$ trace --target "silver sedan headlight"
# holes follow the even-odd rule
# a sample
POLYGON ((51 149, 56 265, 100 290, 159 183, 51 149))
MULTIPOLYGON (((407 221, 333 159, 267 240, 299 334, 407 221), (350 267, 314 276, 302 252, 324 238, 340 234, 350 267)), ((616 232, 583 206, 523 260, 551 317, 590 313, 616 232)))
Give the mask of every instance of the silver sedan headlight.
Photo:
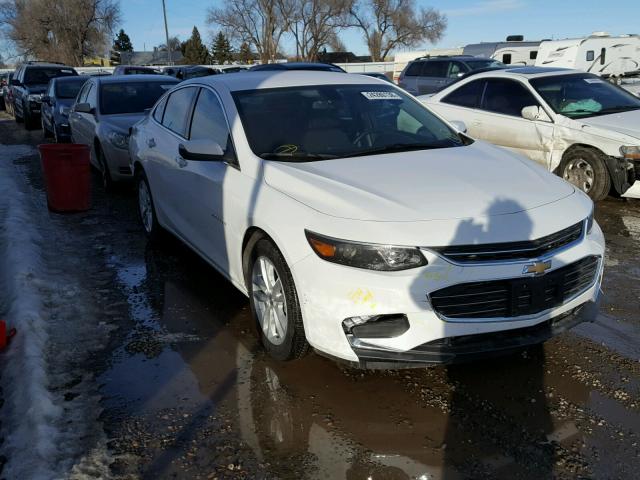
POLYGON ((335 263, 358 268, 381 271, 399 271, 427 265, 427 261, 418 248, 354 242, 327 237, 310 231, 305 231, 309 243, 315 253, 324 260, 335 263))
POLYGON ((122 149, 128 149, 129 140, 129 136, 120 132, 112 131, 107 134, 107 136, 111 144, 116 147, 122 149))

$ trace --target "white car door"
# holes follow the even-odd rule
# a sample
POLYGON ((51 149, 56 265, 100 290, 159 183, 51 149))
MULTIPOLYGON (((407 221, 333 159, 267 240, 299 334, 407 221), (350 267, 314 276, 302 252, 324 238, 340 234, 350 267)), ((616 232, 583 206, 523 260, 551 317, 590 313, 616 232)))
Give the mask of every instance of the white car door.
POLYGON ((481 101, 485 83, 485 79, 478 79, 463 84, 446 95, 437 102, 431 102, 427 101, 427 105, 445 118, 450 121, 463 121, 467 128, 467 133, 474 138, 480 138, 482 117, 481 113, 478 109, 481 101))
POLYGON ((529 106, 540 106, 539 102, 527 87, 519 81, 505 78, 487 78, 486 83, 479 110, 475 111, 477 118, 475 127, 476 137, 520 153, 541 164, 548 168, 552 145, 554 128, 553 123, 540 120, 535 121, 524 119, 521 114, 523 108, 529 106))

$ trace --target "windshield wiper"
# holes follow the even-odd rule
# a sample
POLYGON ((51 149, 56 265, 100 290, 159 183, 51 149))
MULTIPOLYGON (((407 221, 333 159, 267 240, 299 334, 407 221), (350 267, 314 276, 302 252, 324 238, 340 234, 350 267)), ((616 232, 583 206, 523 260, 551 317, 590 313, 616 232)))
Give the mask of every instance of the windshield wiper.
POLYGON ((260 153, 259 156, 264 159, 275 160, 303 160, 301 161, 310 160, 322 160, 335 159, 340 157, 337 155, 331 154, 309 153, 300 152, 298 153, 286 153, 270 152, 260 153))
POLYGON ((401 152, 439 148, 439 145, 429 144, 411 144, 397 143, 395 144, 387 145, 383 147, 374 148, 357 152, 349 155, 345 155, 345 157, 353 157, 371 155, 389 153, 394 153, 401 152))

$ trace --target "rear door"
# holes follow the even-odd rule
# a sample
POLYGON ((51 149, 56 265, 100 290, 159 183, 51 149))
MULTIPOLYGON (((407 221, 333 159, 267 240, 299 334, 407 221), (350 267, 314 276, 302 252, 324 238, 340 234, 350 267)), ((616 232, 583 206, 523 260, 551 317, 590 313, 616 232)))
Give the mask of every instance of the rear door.
POLYGON ((411 62, 401 74, 398 85, 403 88, 413 95, 418 95, 418 80, 421 73, 423 62, 419 61, 411 62))
POLYGON ((442 60, 430 60, 423 63, 423 67, 417 81, 417 89, 419 95, 434 93, 442 89, 447 83, 447 73, 450 61, 442 60))
POLYGON ((548 168, 548 163, 553 135, 553 123, 542 121, 533 121, 522 118, 521 111, 525 106, 541 106, 527 86, 516 80, 504 78, 488 78, 480 107, 477 114, 480 119, 477 136, 494 144, 516 151, 525 155, 548 168))
POLYGON ((480 138, 482 117, 481 113, 478 109, 480 105, 486 82, 484 79, 478 79, 463 84, 446 95, 438 103, 429 104, 429 107, 434 109, 449 121, 463 121, 467 128, 467 132, 471 137, 480 138))

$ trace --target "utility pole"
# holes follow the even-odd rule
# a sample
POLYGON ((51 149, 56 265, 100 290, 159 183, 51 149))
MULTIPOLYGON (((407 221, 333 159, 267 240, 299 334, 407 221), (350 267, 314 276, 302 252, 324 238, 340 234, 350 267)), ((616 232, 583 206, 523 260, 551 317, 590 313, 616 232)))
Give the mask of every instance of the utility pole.
POLYGON ((162 0, 162 3, 164 19, 165 28, 166 42, 168 58, 168 64, 169 66, 173 65, 171 47, 169 41, 167 18, 165 0, 162 0))

